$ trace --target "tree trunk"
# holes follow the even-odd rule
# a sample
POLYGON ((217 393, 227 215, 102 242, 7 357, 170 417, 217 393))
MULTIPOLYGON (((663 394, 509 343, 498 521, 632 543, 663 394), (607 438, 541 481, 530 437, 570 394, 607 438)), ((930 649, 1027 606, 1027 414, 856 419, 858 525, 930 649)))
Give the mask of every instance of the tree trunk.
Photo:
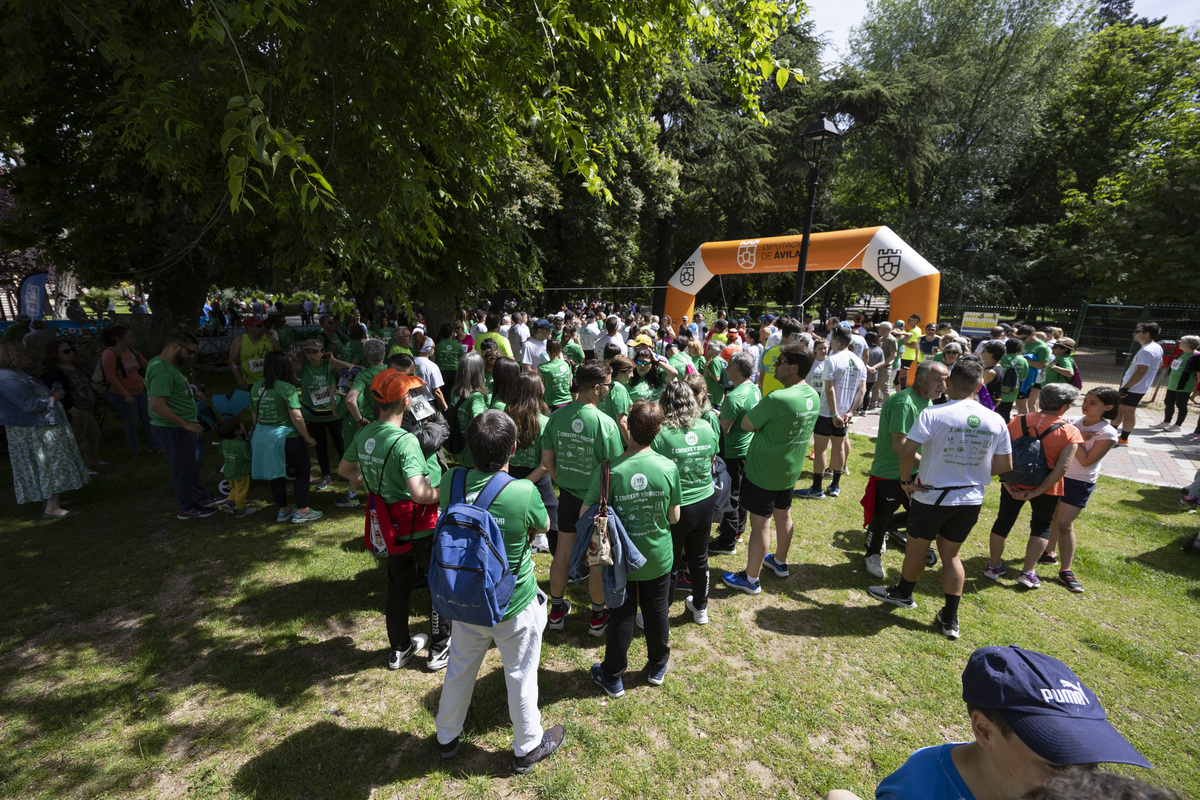
MULTIPOLYGON (((654 286, 665 286, 674 273, 674 244, 675 222, 673 215, 667 215, 659 219, 656 224, 657 232, 657 244, 654 277, 654 286)), ((666 289, 656 288, 653 295, 653 313, 661 317, 665 313, 666 289)))
POLYGON ((153 313, 150 321, 149 344, 157 351, 168 334, 179 331, 195 334, 204 300, 209 284, 207 273, 203 268, 197 269, 190 263, 186 263, 158 276, 150 285, 150 303, 153 313))

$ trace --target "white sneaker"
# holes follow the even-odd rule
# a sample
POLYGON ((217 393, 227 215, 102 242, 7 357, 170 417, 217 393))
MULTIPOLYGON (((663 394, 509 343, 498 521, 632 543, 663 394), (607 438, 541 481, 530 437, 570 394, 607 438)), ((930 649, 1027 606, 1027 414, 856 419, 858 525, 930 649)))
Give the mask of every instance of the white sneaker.
POLYGON ((539 534, 535 536, 531 545, 531 553, 549 553, 550 549, 547 534, 539 534))
POLYGON ((878 578, 885 578, 885 572, 882 566, 882 559, 881 554, 870 554, 865 557, 866 570, 871 575, 878 578))
POLYGON ((388 670, 396 670, 405 666, 415 654, 426 647, 428 643, 428 636, 420 633, 411 636, 410 647, 406 650, 392 650, 389 659, 388 670))
POLYGON ((707 608, 701 609, 695 608, 693 604, 693 597, 690 595, 685 598, 685 607, 692 612, 694 621, 698 624, 705 625, 709 623, 707 608))
POLYGON ((427 662, 427 671, 438 671, 447 667, 449 661, 450 649, 450 640, 448 639, 444 648, 436 651, 431 649, 429 655, 427 662))
POLYGON ((1181 430, 1181 426, 1177 424, 1174 424, 1164 428, 1163 429, 1164 432, 1177 432, 1181 430))
POLYGON ((1169 422, 1162 422, 1150 426, 1149 425, 1150 429, 1163 429, 1167 428, 1170 424, 1169 422))

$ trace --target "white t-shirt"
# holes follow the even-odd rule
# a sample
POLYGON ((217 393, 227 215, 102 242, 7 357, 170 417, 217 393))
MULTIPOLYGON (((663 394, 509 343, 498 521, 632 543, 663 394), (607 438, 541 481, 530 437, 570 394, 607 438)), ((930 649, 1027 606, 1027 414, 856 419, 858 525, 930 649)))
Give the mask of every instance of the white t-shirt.
POLYGON ((471 326, 470 331, 472 338, 477 338, 483 334, 488 332, 488 330, 485 322, 478 322, 471 326))
POLYGON ((780 344, 782 340, 782 330, 775 330, 768 338, 764 349, 768 349, 780 344))
POLYGON ((442 387, 444 383, 440 368, 431 360, 424 356, 417 356, 413 361, 419 377, 425 382, 422 393, 430 403, 434 402, 434 397, 432 390, 442 387))
POLYGON ((857 334, 852 334, 851 340, 849 348, 861 361, 865 359, 868 347, 865 338, 857 334))
POLYGON ((1161 345, 1156 342, 1150 342, 1138 351, 1122 379, 1121 385, 1131 393, 1144 394, 1150 389, 1156 374, 1162 363, 1163 351, 1161 345), (1137 367, 1145 364, 1148 368, 1136 385, 1130 385, 1129 383, 1137 367))
POLYGON ((627 355, 627 348, 621 335, 619 332, 611 337, 606 333, 601 334, 596 340, 594 348, 596 352, 596 359, 603 359, 604 348, 610 341, 620 346, 622 355, 627 355))
POLYGON ((866 380, 866 369, 863 361, 848 348, 829 355, 823 363, 824 381, 826 385, 832 384, 837 407, 836 411, 823 402, 822 416, 831 416, 838 411, 843 414, 854 409, 855 396, 859 388, 866 380))
POLYGON ((595 342, 601 334, 599 326, 593 321, 580 329, 578 333, 582 349, 586 350, 595 350, 595 342))
POLYGON ((1077 451, 1077 457, 1071 461, 1064 476, 1087 483, 1095 483, 1100 473, 1102 459, 1088 466, 1083 465, 1076 459, 1085 454, 1093 447, 1104 441, 1116 442, 1118 438, 1117 430, 1106 420, 1102 420, 1095 425, 1087 426, 1083 425, 1083 415, 1066 418, 1067 422, 1075 426, 1084 437, 1084 441, 1077 451))
POLYGON ((520 353, 523 345, 530 337, 530 330, 528 326, 524 324, 513 324, 506 333, 513 353, 520 353))
MULTIPOLYGON (((908 439, 922 445, 918 484, 935 487, 965 486, 969 488, 951 490, 940 504, 952 506, 980 505, 983 501, 985 487, 991 483, 992 456, 1012 453, 1011 439, 1003 418, 971 398, 929 406, 920 413, 908 435, 908 439)), ((941 491, 918 492, 913 493, 913 500, 932 505, 937 504, 941 491)))
POLYGON ((546 363, 548 360, 546 353, 546 341, 539 340, 535 337, 530 337, 524 343, 520 359, 522 364, 530 365, 535 368, 541 364, 546 363))
POLYGON ((824 390, 825 382, 825 365, 828 359, 814 363, 805 381, 810 386, 816 391, 820 400, 819 416, 823 417, 827 417, 831 416, 828 406, 824 390))

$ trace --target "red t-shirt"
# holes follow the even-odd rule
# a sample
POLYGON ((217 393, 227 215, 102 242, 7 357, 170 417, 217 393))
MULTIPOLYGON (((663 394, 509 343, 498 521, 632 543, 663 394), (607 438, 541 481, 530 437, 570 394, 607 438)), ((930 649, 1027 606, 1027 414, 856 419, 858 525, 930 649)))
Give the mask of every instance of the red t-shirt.
MULTIPOLYGON (((1049 467, 1052 471, 1057 464, 1060 453, 1069 443, 1082 444, 1084 440, 1078 429, 1068 423, 1040 440, 1049 467)), ((1032 412, 1024 416, 1026 428, 1022 429, 1022 415, 1014 416, 1009 422, 1008 427, 1012 441, 1016 441, 1028 431, 1040 435, 1050 427, 1060 422, 1065 422, 1064 417, 1049 415, 1039 412, 1032 412)), ((1046 494, 1052 496, 1062 496, 1064 488, 1064 482, 1061 478, 1046 494)), ((1035 489, 1038 487, 1020 486, 1025 489, 1035 489)))

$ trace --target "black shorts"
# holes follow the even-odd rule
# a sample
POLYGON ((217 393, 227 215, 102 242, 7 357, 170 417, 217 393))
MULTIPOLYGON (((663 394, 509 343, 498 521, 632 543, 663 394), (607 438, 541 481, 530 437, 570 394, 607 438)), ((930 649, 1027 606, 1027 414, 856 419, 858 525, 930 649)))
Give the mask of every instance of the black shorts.
POLYGON ((793 487, 781 490, 771 490, 760 488, 747 478, 743 478, 741 489, 740 506, 749 513, 765 517, 771 517, 775 509, 790 509, 793 498, 793 487))
POLYGON ((1140 393, 1126 392, 1120 396, 1120 405, 1123 406, 1137 407, 1140 403, 1145 394, 1146 393, 1140 393))
POLYGON ((1059 502, 1082 509, 1086 507, 1090 495, 1094 489, 1096 483, 1089 483, 1075 479, 1064 477, 1064 493, 1059 502))
POLYGON ((559 487, 558 510, 558 526, 552 529, 575 536, 577 524, 583 509, 582 498, 577 497, 564 488, 559 487))
POLYGON ((1033 387, 1031 385, 1030 390, 1024 391, 1019 391, 1017 398, 1019 400, 1024 400, 1029 399, 1031 391, 1033 387))
POLYGON ((832 424, 832 417, 819 416, 814 429, 814 434, 819 436, 840 438, 846 436, 847 430, 846 426, 839 427, 832 424))
POLYGON ((982 505, 970 505, 956 506, 934 505, 914 500, 910 507, 907 531, 909 537, 933 541, 939 536, 948 541, 958 543, 964 542, 979 518, 982 505))

